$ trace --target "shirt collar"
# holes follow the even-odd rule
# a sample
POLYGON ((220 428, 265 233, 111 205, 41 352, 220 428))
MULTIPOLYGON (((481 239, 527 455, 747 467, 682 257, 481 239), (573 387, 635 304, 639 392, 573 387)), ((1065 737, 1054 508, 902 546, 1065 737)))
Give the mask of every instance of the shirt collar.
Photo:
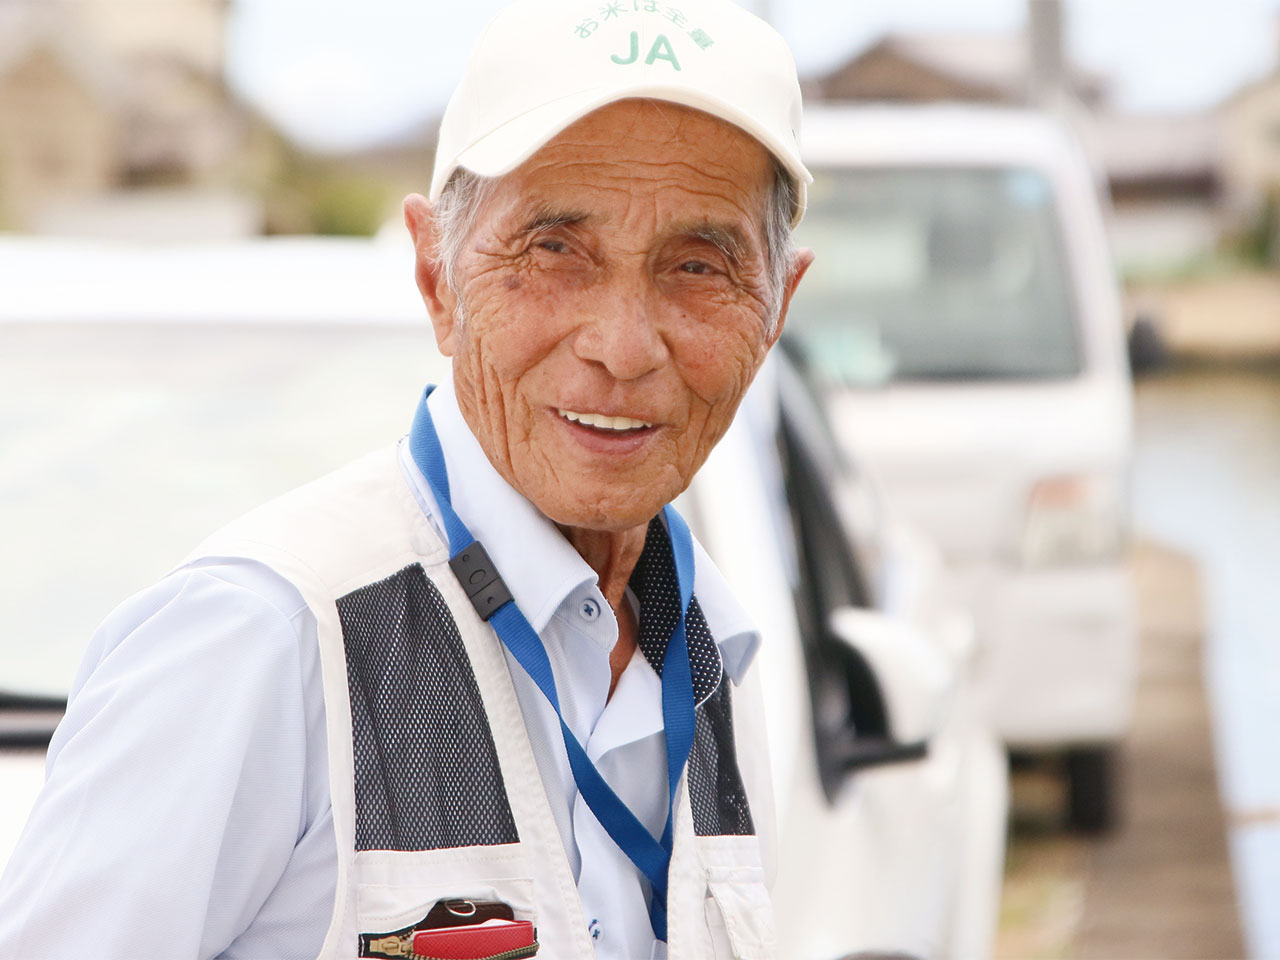
MULTIPOLYGON (((485 547, 519 607, 539 634, 544 632, 552 616, 585 584, 597 584, 597 575, 551 521, 505 481, 490 462, 459 410, 451 375, 433 390, 427 402, 442 447, 449 478, 452 507, 474 536, 485 547)), ((719 570, 695 539, 695 598, 720 654, 725 672, 739 684, 758 649, 760 637, 744 610, 740 607, 719 570)), ((406 443, 401 446, 402 465, 419 502, 438 533, 444 538, 434 498, 406 443)))
POLYGON ((442 446, 449 477, 452 506, 474 537, 484 545, 516 602, 536 631, 542 633, 559 606, 582 585, 598 581, 595 573, 550 520, 504 480, 491 463, 461 415, 451 377, 434 389, 427 402, 442 446))

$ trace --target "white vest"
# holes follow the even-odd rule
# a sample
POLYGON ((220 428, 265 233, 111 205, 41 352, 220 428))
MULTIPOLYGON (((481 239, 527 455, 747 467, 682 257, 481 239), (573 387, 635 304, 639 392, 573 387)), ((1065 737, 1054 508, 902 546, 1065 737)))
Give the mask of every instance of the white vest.
MULTIPOLYGON (((500 900, 513 906, 516 918, 535 921, 541 956, 554 960, 590 960, 595 956, 573 877, 539 774, 499 638, 477 614, 448 565, 449 553, 413 497, 393 449, 377 452, 247 515, 205 542, 195 556, 248 558, 265 563, 295 584, 317 621, 327 722, 331 799, 339 858, 334 913, 320 956, 323 960, 354 960, 361 934, 385 934, 414 924, 442 899, 500 900), (415 759, 411 769, 380 769, 376 758, 404 749, 415 759)), ((761 848, 746 797, 751 796, 765 834, 772 834, 772 807, 762 738, 739 736, 729 718, 729 678, 699 712, 694 752, 677 791, 674 851, 669 869, 668 960, 764 960, 777 954, 761 848)))

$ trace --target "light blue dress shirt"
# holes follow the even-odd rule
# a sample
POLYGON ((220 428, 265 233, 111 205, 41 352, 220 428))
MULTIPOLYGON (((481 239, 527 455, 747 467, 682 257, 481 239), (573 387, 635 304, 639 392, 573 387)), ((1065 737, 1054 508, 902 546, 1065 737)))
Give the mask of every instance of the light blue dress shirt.
MULTIPOLYGON (((182 567, 114 611, 94 635, 72 689, 67 714, 50 745, 47 783, 0 881, 0 958, 63 960, 70 952, 106 960, 212 958, 275 960, 315 957, 329 924, 335 894, 336 854, 329 799, 328 757, 315 621, 293 586, 264 565, 240 559, 210 558, 182 567)), ((452 482, 454 508, 493 557, 513 595, 547 646, 566 721, 615 790, 655 834, 666 819, 660 680, 638 652, 609 698, 609 653, 617 639, 617 625, 592 572, 555 526, 497 475, 460 415, 450 382, 434 391, 430 403, 452 482)), ((507 657, 544 787, 575 875, 598 957, 628 960, 662 955, 649 927, 643 881, 576 793, 553 709, 511 656, 507 657)), ((698 547, 694 588, 730 679, 740 681, 760 640, 713 565, 698 547)), ((399 457, 406 481, 434 524, 435 503, 403 442, 399 457)))

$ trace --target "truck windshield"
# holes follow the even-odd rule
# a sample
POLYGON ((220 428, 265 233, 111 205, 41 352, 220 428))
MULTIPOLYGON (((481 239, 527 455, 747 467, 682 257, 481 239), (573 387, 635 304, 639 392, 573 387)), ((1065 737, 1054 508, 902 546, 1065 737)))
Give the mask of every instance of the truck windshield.
POLYGON ((64 697, 94 628, 112 608, 165 574, 207 535, 246 510, 370 450, 389 445, 406 430, 423 385, 446 371, 426 328, 365 324, 200 324, 175 321, 171 323, 62 322, 0 323, 0 525, 0 612, 6 631, 0 642, 0 714, 15 697, 64 697))
POLYGON ((906 380, 968 380, 1062 378, 1081 372, 1074 300, 1051 188, 1044 175, 1031 169, 905 168, 815 170, 808 211, 796 237, 800 244, 814 249, 818 257, 794 297, 787 328, 810 370, 828 384, 865 387, 906 380))

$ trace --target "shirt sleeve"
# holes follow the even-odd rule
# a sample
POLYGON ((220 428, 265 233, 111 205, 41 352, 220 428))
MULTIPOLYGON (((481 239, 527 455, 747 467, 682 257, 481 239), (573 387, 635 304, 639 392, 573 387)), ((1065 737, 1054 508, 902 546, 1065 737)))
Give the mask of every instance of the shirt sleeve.
POLYGON ((119 607, 96 632, 72 690, 68 710, 50 745, 45 785, 0 882, 0 956, 38 960, 77 954, 108 960, 149 956, 177 960, 218 956, 248 927, 268 899, 316 814, 308 805, 307 736, 317 736, 316 709, 305 702, 304 675, 318 668, 306 660, 307 641, 314 650, 315 623, 293 586, 266 568, 243 561, 183 568, 119 607))

